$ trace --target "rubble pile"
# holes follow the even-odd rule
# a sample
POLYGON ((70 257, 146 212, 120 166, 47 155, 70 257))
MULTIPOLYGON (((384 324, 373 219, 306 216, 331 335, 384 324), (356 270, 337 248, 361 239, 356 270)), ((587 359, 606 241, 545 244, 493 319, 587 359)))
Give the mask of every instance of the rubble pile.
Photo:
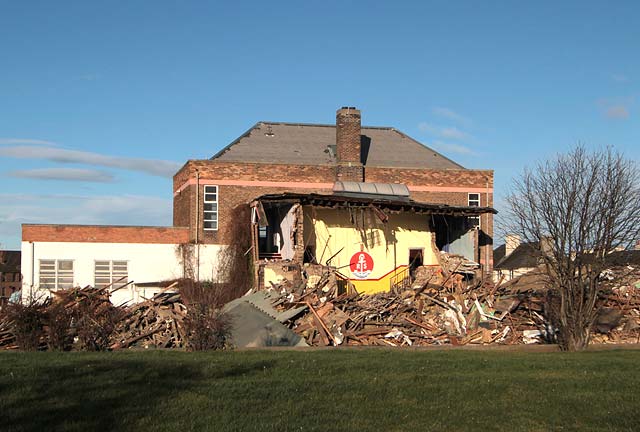
POLYGON ((640 266, 619 266, 608 269, 600 275, 603 282, 604 288, 600 303, 600 310, 594 327, 594 331, 591 339, 591 343, 640 343, 640 266))
MULTIPOLYGON (((110 291, 106 288, 99 289, 88 287, 54 291, 52 297, 37 304, 42 317, 43 331, 39 349, 50 347, 53 338, 68 340, 66 344, 60 343, 57 349, 118 349, 134 347, 147 348, 185 348, 186 340, 183 324, 187 308, 181 301, 180 293, 162 292, 145 301, 129 306, 115 307, 109 300, 110 291), (46 318, 54 317, 53 321, 46 318)), ((0 348, 9 349, 17 349, 11 321, 5 318, 0 320, 0 348)))
POLYGON ((11 324, 9 320, 4 318, 0 318, 0 347, 10 349, 14 349, 18 347, 15 344, 15 337, 12 331, 11 324))
POLYGON ((185 348, 186 338, 183 322, 187 313, 187 307, 183 304, 179 293, 164 292, 160 293, 145 301, 126 308, 125 318, 119 324, 114 338, 115 342, 111 345, 111 349, 129 348, 134 346, 144 348, 154 347, 159 348, 185 348))
MULTIPOLYGON (((552 342, 553 336, 546 312, 546 280, 543 274, 534 271, 505 283, 483 283, 471 273, 476 270, 473 264, 448 257, 441 265, 415 268, 409 284, 398 284, 390 291, 374 294, 358 293, 353 285, 333 267, 305 264, 302 275, 293 280, 283 279, 269 288, 248 294, 225 305, 221 312, 228 314, 233 324, 233 345, 239 347, 292 346, 405 346, 491 344, 526 344, 552 342)), ((174 283, 162 292, 138 304, 116 307, 109 302, 110 289, 89 287, 58 291, 39 305, 44 320, 40 349, 55 348, 54 339, 70 341, 69 349, 185 348, 188 342, 184 324, 188 309, 175 289, 178 283, 174 283)), ((592 343, 640 343, 640 267, 617 266, 602 273, 603 291, 598 303, 599 314, 592 332, 592 343)), ((11 321, 0 315, 0 348, 17 349, 11 321)))
MULTIPOLYGON (((317 269, 310 269, 306 286, 296 288, 287 280, 270 288, 270 297, 275 308, 281 312, 298 307, 300 312, 285 322, 311 346, 341 345, 416 346, 450 344, 456 345, 498 343, 508 344, 541 342, 544 331, 543 300, 535 295, 524 293, 499 292, 493 284, 482 285, 465 279, 464 275, 445 268, 422 267, 417 269, 415 279, 410 289, 368 295, 356 293, 352 286, 341 291, 335 271, 325 266, 319 278, 317 269)), ((461 267, 459 262, 452 260, 453 269, 461 267)), ((464 269, 465 273, 469 270, 468 264, 464 269)))

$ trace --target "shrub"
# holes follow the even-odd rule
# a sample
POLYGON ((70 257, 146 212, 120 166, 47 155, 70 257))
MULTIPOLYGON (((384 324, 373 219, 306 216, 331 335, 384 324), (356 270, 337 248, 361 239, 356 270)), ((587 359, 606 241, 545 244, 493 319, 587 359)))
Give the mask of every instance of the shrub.
POLYGON ((41 340, 44 333, 44 303, 34 300, 30 300, 27 304, 17 303, 11 303, 6 306, 6 316, 10 323, 10 327, 15 339, 16 344, 19 349, 26 351, 35 351, 39 349, 41 345, 41 340))
POLYGON ((73 315, 70 309, 68 309, 64 303, 55 301, 47 307, 44 316, 44 331, 46 336, 47 344, 49 350, 62 351, 70 350, 73 342, 73 336, 70 331, 73 315))
POLYGON ((220 284, 216 284, 209 282, 197 282, 190 280, 182 280, 180 287, 180 292, 187 309, 187 315, 184 321, 185 332, 187 336, 187 349, 191 351, 218 350, 228 347, 231 329, 231 323, 228 315, 221 311, 224 286, 220 284))

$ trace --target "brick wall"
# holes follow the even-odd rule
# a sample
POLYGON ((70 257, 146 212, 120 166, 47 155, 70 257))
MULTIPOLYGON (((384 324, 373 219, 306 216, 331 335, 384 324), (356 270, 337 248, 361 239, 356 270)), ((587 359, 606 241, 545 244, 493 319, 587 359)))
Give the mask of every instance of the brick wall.
MULTIPOLYGON (((200 188, 200 198, 197 212, 200 226, 198 238, 201 242, 211 244, 229 244, 228 233, 229 222, 226 217, 235 206, 248 203, 264 194, 288 192, 308 193, 315 192, 331 193, 333 181, 345 169, 354 169, 346 175, 355 176, 362 172, 362 167, 339 165, 305 165, 238 163, 206 160, 188 162, 174 177, 174 226, 192 226, 188 238, 195 241, 196 211, 195 182, 196 169, 199 174, 200 188), (219 192, 219 230, 206 232, 202 227, 204 184, 217 184, 219 192), (215 181, 231 183, 237 184, 222 184, 215 181)), ((412 200, 463 206, 468 205, 468 192, 480 193, 481 206, 493 206, 493 170, 428 170, 367 167, 363 177, 369 182, 392 183, 404 183, 410 187, 412 200), (489 192, 487 200, 487 185, 489 192)), ((483 264, 487 261, 491 265, 493 242, 493 215, 482 215, 478 259, 483 264)))
MULTIPOLYGON (((300 190, 283 187, 238 186, 218 185, 218 230, 204 230, 202 226, 204 185, 200 185, 198 217, 199 223, 198 240, 207 244, 229 244, 228 231, 231 224, 227 216, 236 206, 249 203, 261 195, 288 192, 300 192, 300 190)), ((196 219, 195 214, 196 208, 196 188, 194 184, 182 190, 174 198, 174 222, 192 218, 189 236, 192 242, 196 239, 196 219)), ((313 193, 330 193, 331 189, 315 188, 317 189, 305 189, 304 192, 313 193)))
POLYGON ((192 187, 187 190, 175 195, 173 199, 173 227, 189 227, 194 205, 191 201, 193 201, 191 198, 192 187))
POLYGON ((351 165, 348 163, 339 163, 336 167, 336 180, 341 181, 347 181, 362 182, 364 179, 364 168, 361 164, 351 165))
POLYGON ((22 224, 22 241, 33 242, 83 242, 106 243, 139 243, 172 244, 186 243, 189 239, 189 232, 187 228, 173 227, 148 227, 126 226, 68 225, 40 225, 22 224))
POLYGON ((493 170, 440 170, 424 169, 420 170, 416 169, 366 167, 366 182, 395 183, 403 183, 408 185, 439 186, 445 187, 449 186, 464 187, 486 188, 488 182, 489 188, 493 189, 493 170))
POLYGON ((300 165, 269 163, 262 164, 256 163, 248 163, 226 162, 207 160, 191 160, 174 176, 173 187, 174 193, 188 181, 194 182, 197 170, 201 180, 214 179, 224 179, 240 181, 305 182, 333 183, 335 178, 335 166, 330 164, 324 165, 300 165))

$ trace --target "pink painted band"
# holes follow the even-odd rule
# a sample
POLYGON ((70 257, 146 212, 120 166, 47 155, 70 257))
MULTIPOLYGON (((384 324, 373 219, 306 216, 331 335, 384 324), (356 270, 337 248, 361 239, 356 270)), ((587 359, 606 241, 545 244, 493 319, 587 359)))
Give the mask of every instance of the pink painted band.
MULTIPOLYGON (((334 183, 293 182, 263 181, 241 180, 220 180, 200 179, 200 185, 216 185, 239 186, 268 187, 274 187, 296 189, 325 189, 332 190, 334 183)), ((408 185, 409 191, 420 192, 446 192, 493 193, 493 188, 455 186, 451 187, 443 186, 418 186, 408 185)), ((196 179, 191 178, 180 186, 174 193, 174 196, 178 195, 185 188, 196 184, 196 179)))
MULTIPOLYGON (((270 187, 277 187, 299 189, 327 189, 331 190, 333 187, 333 183, 292 182, 264 181, 227 180, 220 180, 200 179, 200 185, 216 185, 239 186, 270 187)), ((196 184, 196 180, 192 178, 179 187, 174 193, 175 196, 187 187, 196 184)))

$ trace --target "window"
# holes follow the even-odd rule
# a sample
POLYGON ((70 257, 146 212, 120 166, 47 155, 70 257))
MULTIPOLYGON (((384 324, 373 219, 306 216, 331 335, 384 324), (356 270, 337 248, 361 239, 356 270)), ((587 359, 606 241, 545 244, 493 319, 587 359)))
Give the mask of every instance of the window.
POLYGON ((479 207, 480 205, 480 194, 478 193, 469 193, 468 196, 468 205, 471 206, 475 206, 479 207))
POLYGON ((95 261, 95 288, 103 288, 108 285, 114 284, 110 286, 114 289, 124 286, 128 283, 128 265, 127 261, 106 261, 95 261), (121 281, 120 279, 124 277, 121 281))
POLYGON ((40 287, 53 290, 62 289, 68 289, 73 287, 73 260, 39 260, 40 265, 39 282, 40 287))
POLYGON ((211 186, 207 185, 209 186, 204 186, 204 212, 203 221, 205 230, 218 230, 218 186, 211 186))
POLYGON ((264 227, 259 227, 258 230, 259 238, 262 239, 266 239, 267 237, 267 228, 266 226, 264 227))
MULTIPOLYGON (((468 206, 473 207, 480 207, 480 193, 468 193, 468 206)), ((480 216, 474 216, 472 217, 468 217, 467 219, 469 227, 473 228, 480 227, 480 216)))

